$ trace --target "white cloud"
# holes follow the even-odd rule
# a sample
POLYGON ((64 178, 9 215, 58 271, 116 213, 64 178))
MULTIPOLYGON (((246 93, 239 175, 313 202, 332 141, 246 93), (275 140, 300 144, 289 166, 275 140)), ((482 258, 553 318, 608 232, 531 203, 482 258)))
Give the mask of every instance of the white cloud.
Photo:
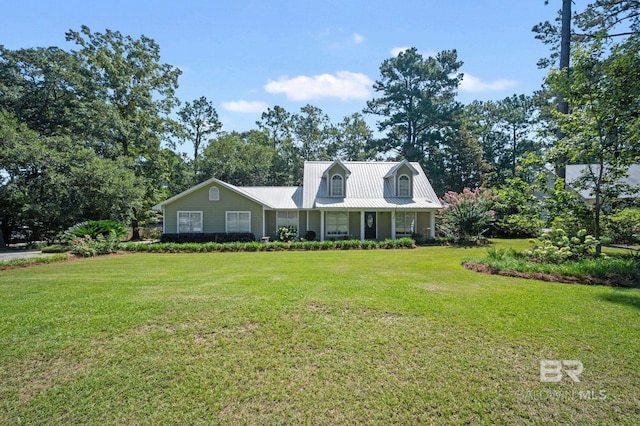
POLYGON ((353 43, 356 44, 360 44, 364 42, 365 38, 361 35, 357 33, 354 33, 353 36, 353 43))
POLYGON ((500 91, 508 89, 517 85, 516 80, 500 79, 488 82, 484 82, 479 78, 465 72, 463 79, 460 85, 460 90, 464 91, 473 92, 500 91))
POLYGON ((254 101, 238 100, 240 101, 223 102, 222 104, 223 108, 229 111, 245 113, 256 113, 265 111, 269 106, 264 102, 258 101, 254 101))
POLYGON ((291 78, 283 77, 276 81, 269 81, 265 86, 265 90, 269 93, 275 94, 282 93, 286 94, 287 99, 294 101, 304 101, 323 98, 337 98, 344 101, 355 99, 367 99, 370 95, 369 89, 373 85, 373 81, 367 76, 363 74, 346 71, 339 71, 334 74, 323 74, 312 76, 307 76, 303 75, 291 78))

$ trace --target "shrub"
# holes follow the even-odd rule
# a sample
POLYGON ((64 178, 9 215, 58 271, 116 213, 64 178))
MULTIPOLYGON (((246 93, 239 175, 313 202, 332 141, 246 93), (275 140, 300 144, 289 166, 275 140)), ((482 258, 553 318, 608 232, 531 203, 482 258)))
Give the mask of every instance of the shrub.
POLYGON ((108 236, 106 237, 99 233, 95 239, 88 235, 74 240, 70 241, 71 249, 75 254, 85 257, 89 257, 104 254, 108 254, 117 251, 121 246, 120 241, 114 231, 108 236))
POLYGON ((459 194, 451 191, 445 194, 442 200, 441 200, 446 207, 440 211, 441 221, 441 225, 445 230, 445 234, 453 235, 458 242, 477 241, 488 228, 488 226, 493 220, 494 214, 491 208, 493 201, 493 196, 489 190, 482 190, 478 188, 472 191, 466 187, 463 192, 459 194))
POLYGON ((104 237, 112 235, 119 239, 123 238, 127 232, 127 227, 122 223, 112 220, 102 220, 100 221, 87 221, 79 223, 67 229, 63 234, 62 239, 67 242, 88 236, 92 239, 96 239, 100 235, 104 237))
POLYGON ((43 253, 64 253, 70 250, 70 247, 67 245, 57 244, 54 244, 43 247, 41 250, 43 253))
POLYGON ((611 238, 613 242, 625 244, 635 244, 640 242, 640 209, 626 208, 608 217, 604 225, 604 234, 611 238))
POLYGON ((514 214, 505 216, 495 224, 496 229, 501 236, 517 238, 532 237, 536 237, 540 235, 542 228, 544 228, 544 221, 539 218, 539 217, 528 214, 514 214))
POLYGON ((310 230, 308 230, 305 234, 304 239, 307 241, 314 241, 316 237, 316 233, 314 231, 310 230))
POLYGON ((289 242, 295 240, 297 235, 297 231, 295 226, 279 226, 277 232, 279 241, 285 242, 289 242))
POLYGON ((569 237, 563 229, 553 229, 534 240, 531 249, 524 251, 524 254, 533 260, 549 263, 557 263, 572 259, 573 260, 587 257, 595 252, 595 247, 600 242, 591 235, 587 234, 587 230, 581 229, 574 237, 569 237))

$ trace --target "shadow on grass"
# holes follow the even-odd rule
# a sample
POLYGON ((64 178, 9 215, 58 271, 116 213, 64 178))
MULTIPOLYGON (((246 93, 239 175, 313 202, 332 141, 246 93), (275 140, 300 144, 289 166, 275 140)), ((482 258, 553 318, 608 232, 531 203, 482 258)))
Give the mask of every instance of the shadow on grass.
POLYGON ((600 298, 606 301, 618 304, 630 306, 640 310, 640 292, 632 290, 617 290, 616 293, 611 294, 611 293, 601 295, 600 298))

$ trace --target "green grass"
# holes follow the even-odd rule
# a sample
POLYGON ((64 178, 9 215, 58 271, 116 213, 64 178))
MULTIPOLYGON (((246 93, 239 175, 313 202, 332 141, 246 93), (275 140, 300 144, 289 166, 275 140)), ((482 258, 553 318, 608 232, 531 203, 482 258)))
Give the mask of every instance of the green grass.
POLYGON ((0 261, 0 270, 5 269, 16 267, 30 266, 38 264, 44 264, 58 262, 63 261, 69 259, 69 255, 64 253, 60 253, 47 256, 38 256, 26 258, 18 258, 4 261, 0 261))
MULTIPOLYGON (((350 424, 354 423, 439 424, 634 424, 640 422, 640 291, 596 286, 568 285, 478 274, 461 268, 461 257, 482 255, 484 249, 429 247, 410 250, 166 254, 131 254, 93 258, 0 272, 0 424, 350 424), (540 359, 579 360, 585 365, 580 382, 540 383, 539 374, 540 359), (602 390, 607 399, 580 399, 579 392, 599 395, 602 390)), ((497 246, 523 243, 500 241, 497 246)))

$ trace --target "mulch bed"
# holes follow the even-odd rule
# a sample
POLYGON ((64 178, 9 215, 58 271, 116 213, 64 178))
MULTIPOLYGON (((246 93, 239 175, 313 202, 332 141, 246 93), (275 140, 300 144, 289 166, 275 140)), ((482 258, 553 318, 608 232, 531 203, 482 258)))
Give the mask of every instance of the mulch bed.
POLYGON ((461 265, 465 268, 473 271, 487 274, 538 280, 549 282, 554 282, 576 284, 599 285, 604 285, 614 287, 640 287, 640 283, 628 278, 621 277, 603 278, 595 277, 587 275, 577 276, 570 276, 554 273, 530 273, 511 270, 503 271, 484 264, 472 262, 466 262, 461 265))

